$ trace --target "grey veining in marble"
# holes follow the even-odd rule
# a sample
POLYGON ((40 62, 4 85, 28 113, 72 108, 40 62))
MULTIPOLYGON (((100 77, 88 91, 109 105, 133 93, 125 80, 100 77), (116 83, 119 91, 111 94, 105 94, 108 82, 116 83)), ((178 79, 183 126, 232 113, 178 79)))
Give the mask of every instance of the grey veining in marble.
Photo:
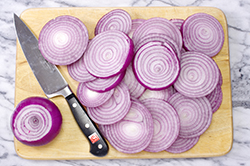
POLYGON ((163 166, 194 166, 198 165, 207 166, 245 166, 250 165, 250 75, 250 0, 181 0, 118 0, 39 0, 1 0, 0 5, 0 93, 0 166, 31 166, 35 165, 40 166, 48 165, 53 166, 106 166, 110 165, 115 166, 125 165, 134 166, 150 165, 163 166), (13 13, 20 15, 23 11, 29 8, 42 7, 101 7, 108 6, 112 7, 116 6, 210 6, 219 8, 225 13, 228 23, 231 72, 233 109, 234 133, 234 141, 232 150, 224 156, 211 158, 183 159, 141 159, 119 160, 82 160, 38 161, 26 160, 19 157, 14 150, 13 139, 13 135, 10 128, 10 118, 14 108, 15 67, 16 45, 16 37, 13 25, 13 13))

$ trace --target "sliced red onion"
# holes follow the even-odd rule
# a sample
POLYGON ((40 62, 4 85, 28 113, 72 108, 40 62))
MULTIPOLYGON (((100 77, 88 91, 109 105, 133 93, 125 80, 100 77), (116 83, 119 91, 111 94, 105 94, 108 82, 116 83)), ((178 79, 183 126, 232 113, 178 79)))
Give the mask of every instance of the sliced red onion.
POLYGON ((134 48, 134 52, 138 51, 139 48, 149 42, 158 42, 156 41, 164 43, 165 46, 169 49, 174 51, 179 59, 180 59, 181 54, 180 49, 176 42, 171 38, 167 35, 166 34, 154 33, 150 33, 148 34, 147 34, 143 37, 139 39, 139 41, 135 44, 134 48))
POLYGON ((45 59, 54 64, 59 65, 68 65, 78 60, 83 54, 88 44, 89 38, 87 29, 83 22, 77 18, 72 16, 66 15, 62 15, 64 16, 59 16, 45 24, 40 33, 39 38, 39 48, 41 52, 45 59))
POLYGON ((96 77, 95 77, 88 72, 84 63, 84 59, 83 57, 81 58, 77 61, 67 66, 68 72, 71 77, 75 80, 79 82, 85 82, 92 81, 96 79, 96 77))
POLYGON ((209 94, 206 96, 210 103, 212 107, 212 112, 215 113, 219 108, 222 102, 223 97, 223 93, 220 85, 218 84, 214 90, 209 94))
POLYGON ((142 95, 140 96, 139 100, 149 99, 151 98, 158 99, 162 100, 167 101, 170 97, 171 96, 175 93, 174 90, 175 89, 171 86, 167 88, 162 90, 152 90, 146 89, 142 95))
POLYGON ((182 54, 181 63, 181 69, 180 74, 177 80, 174 84, 175 89, 182 94, 189 97, 203 97, 207 95, 212 92, 218 83, 219 77, 219 69, 217 65, 212 58, 204 54, 199 52, 190 51, 182 54))
POLYGON ((123 79, 125 75, 125 72, 123 72, 119 74, 108 78, 98 78, 92 81, 87 82, 85 83, 87 87, 91 90, 102 93, 103 92, 109 91, 116 87, 123 79))
POLYGON ((90 42, 86 51, 84 55, 84 60, 87 70, 93 75, 97 77, 103 78, 107 78, 116 75, 121 72, 125 70, 130 63, 133 57, 133 43, 132 41, 127 35, 120 31, 114 30, 110 30, 101 33, 94 37, 90 42))
POLYGON ((220 69, 219 72, 219 78, 218 85, 221 86, 222 86, 223 82, 223 79, 222 74, 220 69))
POLYGON ((101 93, 88 89, 85 83, 79 83, 78 85, 77 92, 77 96, 79 100, 84 106, 89 107, 97 107, 103 104, 113 95, 114 91, 114 89, 112 89, 108 91, 101 93))
POLYGON ((171 22, 175 24, 173 25, 177 25, 176 26, 180 31, 182 26, 182 25, 184 21, 184 19, 180 19, 174 18, 175 19, 170 19, 171 22))
POLYGON ((177 92, 173 95, 172 95, 168 101, 174 107, 178 114, 180 118, 180 122, 181 126, 180 129, 179 137, 184 138, 193 138, 199 136, 205 132, 208 128, 210 125, 212 118, 212 110, 211 105, 206 97, 194 98, 189 98, 177 92))
POLYGON ((206 54, 211 57, 212 57, 218 54, 222 47, 224 42, 224 33, 223 28, 219 21, 214 17, 208 14, 204 13, 197 13, 188 17, 184 22, 182 26, 183 44, 186 50, 193 51, 197 51, 202 52, 206 54))
POLYGON ((31 146, 39 146, 44 145, 52 141, 58 134, 61 128, 62 121, 62 117, 60 112, 58 108, 54 103, 49 100, 45 98, 39 97, 30 97, 21 101, 16 107, 12 115, 11 122, 11 127, 14 134, 17 140, 18 140, 24 144, 31 146))
POLYGON ((179 74, 180 68, 179 61, 176 55, 166 47, 160 42, 151 42, 142 46, 136 53, 133 63, 133 68, 135 75, 137 79, 142 85, 148 89, 153 90, 161 90, 166 88, 172 85, 176 80, 179 74))
POLYGON ((132 21, 130 15, 125 10, 119 9, 115 9, 113 10, 112 10, 106 14, 101 18, 99 20, 95 28, 95 35, 96 35, 102 32, 109 30, 118 30, 123 32, 127 34, 130 32, 132 24, 132 21))
POLYGON ((131 39, 132 37, 134 32, 140 24, 144 22, 146 20, 144 19, 132 19, 132 24, 130 32, 128 34, 131 39))
POLYGON ((132 102, 129 113, 125 116, 125 118, 114 124, 110 125, 99 125, 101 129, 102 132, 104 132, 107 139, 112 146, 119 151, 125 153, 137 153, 142 151, 148 146, 152 139, 154 131, 154 126, 151 114, 144 105, 137 101, 132 101, 132 102))
POLYGON ((156 33, 165 34, 172 38, 177 44, 179 47, 180 50, 182 46, 182 36, 180 30, 170 21, 164 18, 158 17, 154 17, 145 21, 134 31, 132 39, 134 41, 135 45, 139 40, 141 38, 148 34, 152 33, 156 33))
POLYGON ((154 124, 154 134, 149 146, 143 150, 153 152, 159 152, 165 150, 171 146, 175 141, 177 138, 179 134, 180 126, 180 122, 179 117, 175 109, 168 103, 162 100, 156 99, 146 99, 141 101, 144 105, 150 112, 152 116, 154 124))
POLYGON ((182 153, 187 151, 195 146, 199 140, 200 137, 198 136, 199 137, 189 138, 182 138, 178 137, 176 141, 167 149, 165 150, 171 153, 182 153))
POLYGON ((168 87, 170 88, 165 89, 165 95, 164 100, 167 101, 168 101, 169 98, 175 93, 176 93, 176 92, 173 86, 168 87))
POLYGON ((131 103, 130 98, 129 92, 127 87, 125 83, 121 82, 115 89, 113 94, 105 103, 100 106, 96 107, 87 107, 87 110, 90 117, 93 121, 99 124, 106 125, 115 123, 119 121, 126 116, 130 108, 131 103))
POLYGON ((126 72, 126 73, 123 80, 124 80, 124 82, 128 87, 131 97, 135 98, 139 98, 145 90, 145 87, 140 84, 135 77, 134 74, 132 67, 132 64, 131 64, 127 67, 126 72))

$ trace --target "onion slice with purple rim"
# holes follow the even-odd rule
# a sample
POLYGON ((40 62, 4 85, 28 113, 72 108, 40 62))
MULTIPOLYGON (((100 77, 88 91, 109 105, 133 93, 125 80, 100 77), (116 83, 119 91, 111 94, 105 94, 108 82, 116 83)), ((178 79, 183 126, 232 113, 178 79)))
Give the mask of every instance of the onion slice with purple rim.
POLYGON ((176 42, 180 50, 182 47, 182 36, 180 30, 171 22, 165 18, 158 17, 154 17, 145 21, 134 31, 132 39, 134 41, 135 45, 139 40, 141 38, 148 34, 153 33, 166 34, 176 42))
POLYGON ((224 42, 224 33, 223 28, 219 21, 214 17, 211 15, 204 13, 197 13, 190 16, 186 19, 182 25, 181 29, 183 37, 183 44, 186 50, 193 51, 197 51, 202 52, 206 54, 211 57, 212 57, 218 54, 222 47, 224 42))
POLYGON ((96 36, 90 41, 86 51, 83 57, 84 57, 84 61, 87 69, 90 73, 91 74, 97 77, 104 78, 112 77, 112 76, 116 75, 125 70, 130 63, 133 57, 133 43, 131 39, 124 33, 120 31, 114 30, 110 30, 101 33, 96 36))
POLYGON ((62 121, 62 117, 60 112, 58 108, 54 103, 49 100, 45 98, 39 97, 30 97, 23 100, 17 105, 11 118, 11 127, 14 134, 17 140, 18 140, 24 144, 31 146, 39 146, 44 145, 52 141, 58 134, 61 128, 62 121))
POLYGON ((159 152, 165 150, 171 146, 175 141, 177 138, 179 134, 180 126, 180 122, 179 117, 175 109, 168 103, 162 100, 156 99, 144 99, 146 100, 142 100, 143 105, 149 110, 152 116, 154 124, 154 135, 148 147, 143 150, 153 152, 159 152))
POLYGON ((149 42, 141 47, 136 53, 133 63, 133 70, 137 79, 142 85, 148 89, 153 90, 161 90, 166 88, 170 86, 175 82, 178 77, 180 69, 179 61, 178 58, 174 52, 170 50, 166 47, 160 42, 149 42))
POLYGON ((121 82, 114 90, 114 92, 110 98, 105 103, 100 106, 96 107, 87 107, 87 111, 91 119, 95 122, 99 124, 106 125, 115 123, 121 120, 128 112, 130 108, 131 103, 130 98, 129 92, 127 87, 125 83, 121 82))
POLYGON ((176 26, 180 31, 182 26, 182 25, 185 20, 184 19, 180 19, 174 18, 176 19, 170 19, 171 22, 175 24, 173 25, 177 25, 176 26))
POLYGON ((92 81, 87 82, 85 83, 87 87, 91 90, 98 92, 104 92, 109 91, 116 87, 123 79, 125 75, 125 71, 117 75, 107 78, 98 78, 92 81))
POLYGON ((89 40, 88 31, 85 25, 77 18, 72 16, 66 15, 62 15, 64 16, 59 16, 51 20, 44 25, 40 33, 39 38, 39 48, 41 52, 45 59, 53 64, 58 65, 68 65, 80 59, 84 53, 87 47, 89 40))
POLYGON ((114 124, 110 125, 99 125, 101 130, 104 134, 111 145, 120 152, 132 154, 133 153, 137 153, 142 151, 148 146, 152 139, 154 131, 153 121, 152 117, 150 113, 144 105, 137 101, 132 101, 132 103, 128 114, 120 121, 114 124))
POLYGON ((96 79, 96 77, 95 77, 88 72, 84 63, 84 59, 83 57, 81 58, 77 61, 67 66, 67 69, 70 76, 75 80, 79 82, 85 82, 92 81, 96 79))
POLYGON ((188 97, 203 97, 207 95, 213 91, 218 83, 219 79, 219 69, 217 65, 212 58, 204 54, 199 52, 190 51, 182 54, 181 63, 181 69, 180 74, 177 80, 174 84, 175 89, 182 94, 188 97))
POLYGON ((144 19, 133 19, 132 22, 132 24, 130 32, 128 34, 131 39, 132 37, 134 32, 138 27, 138 26, 144 22, 146 20, 144 19))
POLYGON ((199 136, 205 132, 210 125, 212 118, 212 110, 211 105, 206 97, 194 98, 189 98, 177 92, 178 93, 176 93, 170 97, 169 102, 175 109, 179 115, 180 121, 181 126, 180 129, 179 137, 184 138, 191 138, 199 136))
POLYGON ((212 112, 215 113, 219 108, 222 102, 223 95, 222 90, 220 85, 218 84, 214 90, 209 94, 206 96, 210 103, 212 107, 212 112))
POLYGON ((114 91, 114 89, 112 89, 109 91, 101 93, 91 90, 82 82, 83 83, 79 83, 77 90, 77 96, 79 100, 84 106, 89 107, 97 107, 103 104, 113 95, 114 91))
POLYGON ((115 9, 113 10, 112 10, 106 14, 101 18, 99 20, 95 28, 95 35, 96 35, 102 32, 110 30, 118 30, 123 32, 127 34, 130 32, 132 24, 132 21, 130 15, 125 10, 119 9, 115 9))
POLYGON ((190 149, 196 145, 199 140, 200 137, 198 136, 199 137, 189 138, 182 138, 178 137, 176 141, 167 149, 165 150, 171 153, 182 153, 189 150, 190 149))

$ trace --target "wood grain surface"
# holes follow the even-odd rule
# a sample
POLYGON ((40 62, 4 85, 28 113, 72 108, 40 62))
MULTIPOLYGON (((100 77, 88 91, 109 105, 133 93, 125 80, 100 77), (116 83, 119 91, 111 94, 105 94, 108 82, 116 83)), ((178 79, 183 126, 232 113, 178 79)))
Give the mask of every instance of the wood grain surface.
MULTIPOLYGON (((224 13, 220 9, 209 7, 119 7, 125 10, 130 14, 132 19, 139 18, 148 19, 152 17, 163 17, 168 19, 175 18, 180 18, 184 19, 195 13, 202 12, 208 13, 218 19, 223 27, 225 35, 225 41, 222 49, 218 55, 213 58, 220 68, 223 78, 223 83, 222 87, 223 93, 223 99, 222 104, 218 111, 213 114, 212 122, 209 128, 200 138, 199 142, 189 151, 179 154, 174 154, 164 151, 158 153, 142 152, 135 154, 126 154, 119 152, 110 145, 110 150, 107 156, 100 158, 94 156, 89 153, 89 146, 88 142, 76 123, 70 110, 64 98, 62 97, 56 97, 51 99, 59 108, 62 114, 63 118, 62 128, 59 134, 53 141, 46 145, 38 147, 33 147, 27 146, 19 142, 15 138, 14 143, 17 154, 23 158, 39 160, 66 159, 117 159, 140 158, 186 158, 211 157, 224 155, 229 152, 232 147, 233 137, 232 112, 231 87, 228 38, 227 23, 224 13)), ((98 20, 105 14, 114 8, 87 8, 40 8, 28 9, 21 14, 22 19, 34 33, 38 37, 40 31, 45 24, 50 20, 60 15, 71 15, 79 18, 86 26, 88 30, 90 38, 94 38, 94 28, 98 20)), ((22 100, 28 97, 35 96, 40 96, 45 97, 44 93, 35 78, 29 66, 17 40, 16 65, 15 103, 15 106, 22 100)), ((75 94, 78 83, 71 78, 68 74, 66 66, 57 66, 69 84, 75 94)))

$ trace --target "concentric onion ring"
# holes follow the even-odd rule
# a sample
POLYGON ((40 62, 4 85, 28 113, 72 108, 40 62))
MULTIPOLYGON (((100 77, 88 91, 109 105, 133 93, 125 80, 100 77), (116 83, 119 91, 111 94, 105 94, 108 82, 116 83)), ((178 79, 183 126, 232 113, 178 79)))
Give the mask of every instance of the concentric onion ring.
POLYGON ((130 32, 132 24, 132 21, 130 16, 125 10, 119 9, 114 9, 106 14, 101 18, 99 20, 95 28, 95 35, 96 35, 102 32, 109 30, 118 30, 123 32, 127 34, 130 32))
POLYGON ((139 39, 143 37, 148 34, 153 33, 166 34, 176 42, 180 50, 182 47, 182 36, 180 31, 173 23, 168 20, 164 18, 158 17, 154 17, 145 21, 134 31, 132 39, 135 44, 139 41, 139 39))
POLYGON ((167 149, 165 150, 171 153, 182 153, 190 149, 195 146, 197 142, 198 142, 200 137, 198 136, 199 137, 189 138, 182 138, 178 137, 174 143, 167 149))
POLYGON ((86 51, 84 55, 84 60, 87 70, 93 75, 97 77, 103 78, 107 78, 115 75, 125 70, 130 63, 132 59, 133 55, 133 43, 132 41, 127 35, 120 31, 114 30, 110 30, 101 33, 94 37, 90 42, 86 51))
POLYGON ((176 25, 179 30, 181 30, 182 25, 184 21, 184 19, 180 19, 174 18, 176 19, 170 19, 171 22, 175 24, 173 25, 176 25))
POLYGON ((179 134, 180 126, 180 122, 179 117, 175 109, 168 103, 162 100, 158 99, 145 99, 141 101, 144 105, 150 112, 152 116, 154 124, 154 135, 149 145, 145 150, 144 148, 145 151, 154 152, 159 152, 165 150, 171 146, 175 141, 177 138, 179 134))
POLYGON ((182 30, 183 38, 183 44, 186 50, 193 51, 197 51, 202 52, 206 54, 211 57, 216 56, 214 55, 218 54, 222 47, 224 42, 224 33, 223 28, 219 21, 214 17, 208 14, 204 13, 197 13, 188 17, 184 22, 181 29, 182 30))
POLYGON ((21 142, 27 145, 32 146, 39 146, 47 144, 55 138, 59 132, 61 127, 62 121, 62 117, 60 112, 56 105, 48 99, 40 97, 30 97, 21 101, 16 107, 11 119, 12 130, 16 138, 21 142))
POLYGON ((67 69, 70 76, 75 80, 79 82, 85 82, 92 81, 96 79, 96 77, 95 77, 88 72, 84 63, 84 59, 83 57, 81 58, 77 61, 67 66, 67 69))
POLYGON ((40 33, 39 38, 39 48, 41 52, 45 59, 52 63, 56 65, 68 65, 78 60, 83 54, 88 44, 89 38, 87 29, 85 25, 77 18, 72 16, 66 15, 62 15, 64 16, 59 16, 45 24, 40 33))
POLYGON ((149 144, 152 139, 153 135, 153 131, 154 129, 152 117, 150 113, 144 105, 137 101, 132 101, 132 102, 129 113, 125 116, 125 118, 118 122, 114 124, 110 125, 99 125, 102 131, 111 145, 116 149, 121 152, 126 153, 137 153, 143 151, 149 144))
POLYGON ((191 52, 191 51, 182 54, 181 65, 181 69, 180 74, 177 80, 174 84, 175 89, 182 94, 188 97, 203 97, 207 95, 212 92, 218 83, 219 79, 219 69, 217 65, 214 61, 213 59, 202 53, 198 52, 191 52))
POLYGON ((104 125, 111 124, 115 123, 121 120, 128 112, 130 108, 131 103, 130 98, 129 92, 127 87, 125 83, 121 82, 114 90, 114 92, 110 98, 103 104, 97 107, 87 107, 87 110, 90 117, 96 123, 104 125))
POLYGON ((160 42, 149 42, 141 47, 136 53, 133 63, 133 68, 135 75, 137 79, 142 85, 148 89, 153 90, 159 90, 164 89, 172 85, 176 80, 179 74, 180 68, 179 61, 175 53, 166 47, 160 42))
POLYGON ((177 92, 178 93, 176 93, 170 97, 169 102, 175 109, 177 112, 179 116, 181 125, 180 130, 179 137, 184 138, 191 138, 199 136, 207 130, 207 129, 210 125, 212 118, 212 109, 210 104, 207 98, 206 97, 194 98, 189 98, 177 92))

